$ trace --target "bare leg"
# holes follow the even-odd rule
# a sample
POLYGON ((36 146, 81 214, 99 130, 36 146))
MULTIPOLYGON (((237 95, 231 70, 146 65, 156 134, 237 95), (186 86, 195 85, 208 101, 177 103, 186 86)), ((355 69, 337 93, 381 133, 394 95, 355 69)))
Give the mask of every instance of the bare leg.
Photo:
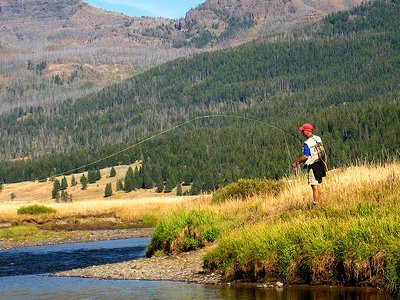
POLYGON ((314 203, 318 203, 319 201, 319 194, 318 185, 312 185, 313 197, 314 203))

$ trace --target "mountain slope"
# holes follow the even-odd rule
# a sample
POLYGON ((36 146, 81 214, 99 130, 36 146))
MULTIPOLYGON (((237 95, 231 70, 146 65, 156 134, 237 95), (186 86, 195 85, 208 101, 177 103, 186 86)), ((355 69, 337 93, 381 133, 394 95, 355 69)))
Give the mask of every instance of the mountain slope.
POLYGON ((342 9, 347 9, 357 4, 358 0, 315 3, 307 0, 265 2, 260 0, 220 1, 210 0, 188 12, 187 16, 179 20, 172 20, 161 18, 135 18, 95 8, 80 0, 56 0, 52 1, 38 0, 3 0, 0 4, 0 113, 16 107, 29 107, 79 98, 92 92, 135 75, 155 65, 199 51, 193 48, 217 48, 240 44, 265 34, 288 31, 296 25, 318 20, 330 12, 342 9))
POLYGON ((335 1, 285 0, 270 1, 260 0, 244 0, 240 1, 224 0, 208 0, 197 8, 188 12, 182 24, 187 31, 188 36, 193 35, 195 41, 205 43, 207 36, 211 43, 216 44, 221 42, 229 44, 236 44, 251 40, 261 35, 282 32, 288 32, 298 25, 318 21, 330 13, 341 10, 347 10, 354 6, 361 4, 362 0, 355 0, 347 1, 339 0, 335 1), (203 41, 198 41, 200 31, 203 41))
MULTIPOLYGON (((360 158, 374 159, 390 157, 397 151, 400 109, 399 104, 400 85, 397 79, 400 71, 399 34, 397 30, 400 20, 398 4, 379 2, 327 17, 320 28, 299 32, 300 39, 292 38, 272 43, 262 41, 249 43, 238 48, 197 55, 191 58, 178 60, 152 69, 125 82, 72 103, 65 103, 61 106, 33 108, 28 111, 16 110, 0 118, 0 126, 5 129, 0 134, 3 158, 38 157, 44 154, 60 153, 37 160, 2 164, 0 173, 6 182, 37 178, 44 175, 74 169, 118 151, 125 147, 195 116, 226 113, 252 117, 295 133, 299 123, 310 121, 314 122, 330 149, 330 160, 333 165, 345 164, 360 158)), ((195 122, 186 127, 97 164, 101 167, 142 160, 154 182, 158 180, 161 172, 164 180, 173 175, 173 179, 197 183, 197 190, 209 190, 241 177, 279 177, 287 173, 289 161, 300 154, 301 143, 288 135, 276 132, 263 123, 220 118, 195 122)))
POLYGON ((194 52, 188 49, 174 49, 162 39, 145 35, 144 31, 166 24, 171 24, 171 20, 159 18, 133 18, 117 13, 108 12, 91 6, 79 0, 68 1, 64 0, 47 1, 25 0, 5 0, 0 3, 0 112, 19 106, 42 105, 48 103, 60 102, 70 98, 75 99, 116 82, 126 79, 152 66, 194 52))

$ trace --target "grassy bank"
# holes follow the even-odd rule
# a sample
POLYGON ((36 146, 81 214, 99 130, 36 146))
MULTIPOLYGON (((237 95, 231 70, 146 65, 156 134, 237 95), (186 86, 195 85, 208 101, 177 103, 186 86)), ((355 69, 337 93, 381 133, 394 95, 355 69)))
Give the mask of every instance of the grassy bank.
MULTIPOLYGON (((205 268, 222 270, 226 280, 264 281, 281 280, 290 283, 361 285, 381 286, 395 294, 399 294, 400 258, 400 164, 394 163, 383 166, 356 166, 343 169, 330 171, 321 189, 321 204, 316 208, 310 208, 311 198, 311 188, 307 186, 305 177, 284 179, 281 183, 283 187, 279 192, 256 194, 243 199, 232 199, 216 204, 209 203, 197 209, 198 213, 212 216, 210 223, 197 223, 183 216, 188 212, 176 211, 159 222, 154 232, 153 241, 160 239, 166 241, 168 235, 168 243, 158 243, 160 249, 167 252, 172 250, 169 245, 174 245, 173 251, 178 252, 177 245, 184 245, 185 238, 199 237, 198 248, 207 243, 203 238, 205 231, 215 227, 219 229, 209 242, 216 240, 215 246, 207 254, 204 261, 205 268), (166 222, 168 218, 175 220, 166 222)), ((182 246, 181 251, 188 250, 182 246)))
POLYGON ((117 200, 79 201, 71 203, 60 203, 38 202, 38 204, 55 209, 56 213, 49 214, 31 215, 18 214, 17 211, 22 207, 36 203, 37 202, 26 202, 0 203, 0 221, 3 223, 9 223, 17 225, 22 224, 27 221, 41 224, 61 220, 80 218, 86 219, 93 218, 115 218, 127 223, 144 223, 144 225, 153 225, 159 218, 172 209, 182 206, 191 205, 192 202, 203 202, 206 197, 166 197, 162 198, 152 198, 117 200))
POLYGON ((70 232, 56 232, 38 229, 36 226, 15 226, 8 228, 0 228, 0 242, 5 240, 18 241, 48 241, 64 239, 63 240, 71 239, 76 237, 76 233, 70 232))

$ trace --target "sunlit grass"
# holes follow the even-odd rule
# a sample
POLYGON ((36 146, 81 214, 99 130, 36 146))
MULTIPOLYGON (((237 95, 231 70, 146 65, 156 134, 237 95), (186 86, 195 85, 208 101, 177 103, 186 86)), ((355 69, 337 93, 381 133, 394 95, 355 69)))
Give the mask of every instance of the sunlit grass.
MULTIPOLYGON (((226 280, 239 279, 254 281, 277 279, 290 283, 305 282, 316 284, 377 285, 397 293, 399 284, 400 232, 400 164, 395 163, 384 165, 363 165, 330 171, 321 188, 321 200, 318 207, 312 208, 312 193, 305 176, 282 179, 284 187, 279 194, 267 193, 245 198, 235 198, 219 204, 203 203, 198 210, 208 214, 213 214, 218 221, 218 234, 216 246, 211 249, 205 258, 205 266, 210 269, 222 270, 226 280)), ((194 226, 186 224, 174 232, 174 238, 169 244, 179 245, 187 237, 186 232, 197 231, 200 237, 205 226, 194 226)), ((157 226, 165 226, 164 220, 175 219, 177 223, 169 222, 173 228, 187 212, 181 211, 165 216, 157 226)), ((195 209, 193 203, 188 208, 195 209)), ((160 250, 168 251, 168 246, 160 250)), ((159 238, 156 234, 153 239, 159 238)))

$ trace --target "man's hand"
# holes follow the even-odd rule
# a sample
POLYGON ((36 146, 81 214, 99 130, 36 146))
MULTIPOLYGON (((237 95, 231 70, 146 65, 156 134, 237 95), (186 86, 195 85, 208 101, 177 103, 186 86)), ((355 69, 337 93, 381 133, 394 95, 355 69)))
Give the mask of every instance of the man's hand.
POLYGON ((295 168, 297 167, 299 163, 296 161, 292 163, 292 167, 295 168))

